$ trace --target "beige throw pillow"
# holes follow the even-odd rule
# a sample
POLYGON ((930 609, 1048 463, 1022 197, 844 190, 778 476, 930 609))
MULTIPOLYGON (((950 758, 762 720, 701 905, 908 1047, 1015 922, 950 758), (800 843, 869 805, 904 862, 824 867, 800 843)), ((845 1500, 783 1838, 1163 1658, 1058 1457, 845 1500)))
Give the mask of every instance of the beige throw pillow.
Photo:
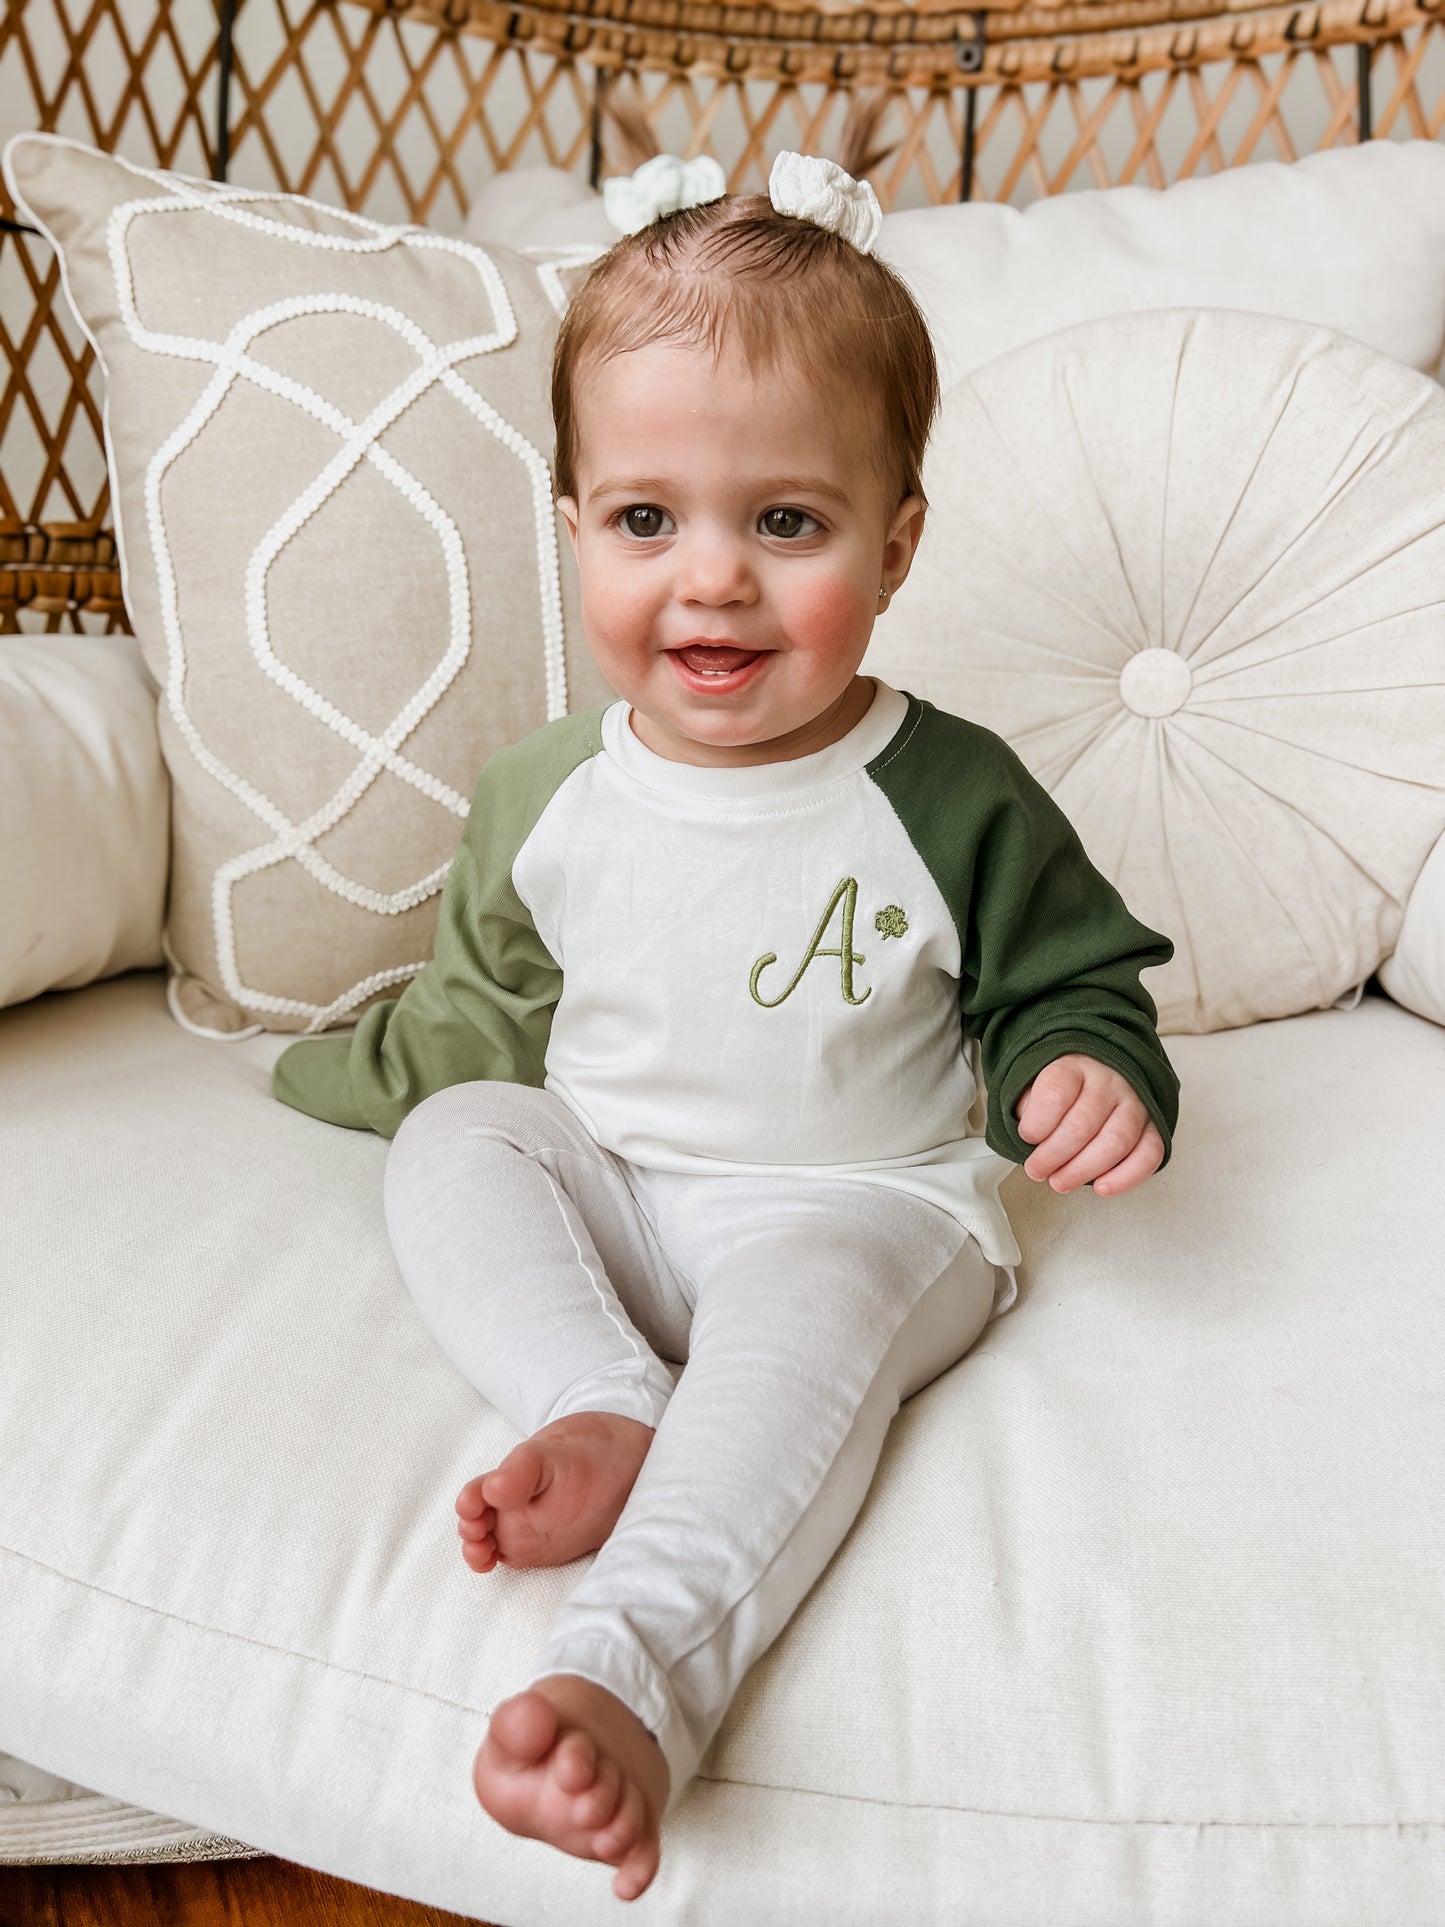
POLYGON ((1174 939, 1175 957, 1150 976, 1162 1033, 1205 1032, 1329 1007, 1360 986, 1394 950, 1411 891, 1445 826, 1445 394, 1433 380, 1342 334, 1258 314, 1197 310, 1152 312, 1079 324, 999 358, 949 390, 923 472, 931 509, 912 572, 875 632, 863 667, 1004 735, 1074 823, 1089 854, 1141 920, 1174 939))
POLYGON ((243 190, 142 168, 53 135, 19 135, 4 150, 4 175, 22 217, 41 227, 60 254, 68 296, 106 371, 106 448, 128 612, 160 694, 158 734, 174 788, 166 945, 176 1017, 209 1033, 314 1032, 345 1023, 411 977, 431 954, 439 894, 481 769, 491 752, 556 716, 610 695, 582 642, 573 557, 551 499, 549 373, 565 268, 411 227, 389 227, 296 197, 243 190))

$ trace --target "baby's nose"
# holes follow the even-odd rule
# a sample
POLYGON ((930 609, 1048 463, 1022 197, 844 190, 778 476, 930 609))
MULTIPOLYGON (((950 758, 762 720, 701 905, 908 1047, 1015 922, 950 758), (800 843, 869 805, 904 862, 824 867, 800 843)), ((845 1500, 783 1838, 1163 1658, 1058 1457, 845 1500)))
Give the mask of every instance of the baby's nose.
POLYGON ((676 591, 680 600, 711 604, 751 599, 753 592, 752 572, 742 545, 714 537, 690 542, 679 556, 676 591))

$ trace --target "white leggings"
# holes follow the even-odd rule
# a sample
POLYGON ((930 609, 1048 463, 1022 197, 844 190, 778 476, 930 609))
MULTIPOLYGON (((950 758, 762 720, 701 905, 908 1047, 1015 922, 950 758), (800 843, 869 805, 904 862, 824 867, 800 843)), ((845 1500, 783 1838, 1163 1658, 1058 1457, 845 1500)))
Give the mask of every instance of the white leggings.
POLYGON ((747 1672, 783 1629, 838 1548, 866 1497, 888 1428, 901 1403, 964 1356, 989 1320, 1001 1275, 958 1221, 929 1201, 868 1182, 789 1173, 766 1177, 678 1174, 639 1167, 603 1148, 555 1094, 519 1084, 483 1081, 458 1084, 428 1097, 405 1118, 389 1150, 383 1191, 388 1230, 405 1282, 442 1350, 484 1397, 526 1435, 570 1412, 611 1411, 656 1428, 640 1473, 615 1528, 560 1609, 531 1679, 574 1673, 604 1686, 631 1708, 658 1739, 671 1774, 668 1811, 683 1793, 747 1672))

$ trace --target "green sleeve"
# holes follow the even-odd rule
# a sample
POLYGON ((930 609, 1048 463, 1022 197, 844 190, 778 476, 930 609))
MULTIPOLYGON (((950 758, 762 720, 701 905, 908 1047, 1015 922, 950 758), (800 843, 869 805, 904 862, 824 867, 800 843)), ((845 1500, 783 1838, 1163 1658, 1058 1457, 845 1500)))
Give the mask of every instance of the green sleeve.
POLYGON ((1157 1008, 1140 981, 1141 970, 1173 958, 1173 941, 1132 917, 1115 887, 1094 867, 1070 821, 1005 740, 992 731, 909 696, 910 711, 892 745, 870 767, 951 909, 961 941, 960 1010, 964 1031, 978 1037, 987 1098, 986 1142, 998 1153, 1022 1164, 1035 1148, 1019 1136, 1013 1106, 1043 1066, 1066 1053, 1082 1052, 1122 1073, 1136 1092, 1161 1135, 1167 1165, 1178 1115, 1179 1081, 1156 1033, 1157 1008))
POLYGON ((600 747, 600 708, 556 721, 490 757, 476 784, 465 829, 447 875, 439 907, 433 955, 399 995, 370 1005, 350 1036, 299 1040, 280 1055, 272 1071, 271 1091, 282 1102, 328 1122, 392 1137, 409 1111, 431 1094, 458 1082, 489 1079, 542 1086, 553 1012, 563 978, 511 882, 515 858, 562 781, 600 747))

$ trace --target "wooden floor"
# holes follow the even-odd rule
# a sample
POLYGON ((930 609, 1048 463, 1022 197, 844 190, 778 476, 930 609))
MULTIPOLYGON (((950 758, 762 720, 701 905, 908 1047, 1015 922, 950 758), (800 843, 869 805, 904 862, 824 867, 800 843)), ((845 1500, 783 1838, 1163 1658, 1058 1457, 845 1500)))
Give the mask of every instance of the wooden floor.
POLYGON ((63 1866, 26 1868, 0 1867, 0 1927, 452 1927, 468 1918, 398 1899, 271 1857, 259 1859, 147 1864, 127 1867, 63 1866))

